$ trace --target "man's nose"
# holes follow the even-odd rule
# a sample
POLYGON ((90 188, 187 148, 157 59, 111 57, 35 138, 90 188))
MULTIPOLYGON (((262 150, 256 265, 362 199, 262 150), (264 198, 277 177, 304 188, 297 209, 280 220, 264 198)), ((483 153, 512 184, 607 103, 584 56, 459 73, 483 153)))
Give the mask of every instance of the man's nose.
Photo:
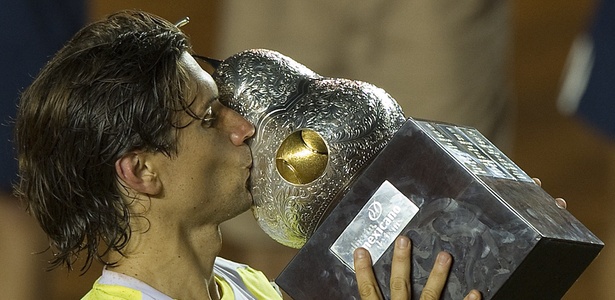
POLYGON ((255 128, 252 123, 251 123, 238 113, 230 108, 225 107, 226 121, 226 125, 228 130, 230 134, 230 138, 233 144, 238 146, 244 143, 248 139, 253 136, 255 132, 255 128))

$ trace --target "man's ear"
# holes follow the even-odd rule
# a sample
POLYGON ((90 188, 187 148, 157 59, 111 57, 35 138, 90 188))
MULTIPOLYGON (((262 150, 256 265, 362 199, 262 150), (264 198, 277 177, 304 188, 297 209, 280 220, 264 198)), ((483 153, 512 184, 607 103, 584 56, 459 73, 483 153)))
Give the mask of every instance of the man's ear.
POLYGON ((124 155, 115 162, 115 167, 118 178, 135 191, 149 195, 158 195, 162 190, 162 183, 160 179, 151 167, 148 161, 146 160, 148 156, 145 152, 132 151, 124 155))

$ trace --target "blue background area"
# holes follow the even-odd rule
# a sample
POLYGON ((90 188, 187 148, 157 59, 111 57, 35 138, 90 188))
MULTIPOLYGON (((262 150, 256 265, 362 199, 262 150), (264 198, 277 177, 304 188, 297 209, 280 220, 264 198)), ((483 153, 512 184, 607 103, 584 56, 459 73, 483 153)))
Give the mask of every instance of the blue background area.
POLYGON ((615 0, 603 0, 600 4, 591 31, 591 36, 593 40, 594 54, 594 62, 586 90, 580 101, 577 113, 580 117, 599 130, 615 139, 615 0))
POLYGON ((12 124, 15 116, 19 93, 29 85, 40 69, 67 40, 84 25, 86 18, 86 3, 82 0, 0 0, 0 65, 0 190, 10 193, 11 185, 16 180, 17 166, 14 148, 12 143, 13 129, 12 124))

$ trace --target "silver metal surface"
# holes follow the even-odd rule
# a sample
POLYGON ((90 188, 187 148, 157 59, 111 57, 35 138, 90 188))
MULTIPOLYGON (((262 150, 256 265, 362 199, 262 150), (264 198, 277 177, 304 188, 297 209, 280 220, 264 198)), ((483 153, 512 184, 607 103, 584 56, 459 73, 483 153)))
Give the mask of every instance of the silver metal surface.
POLYGON ((302 247, 328 212, 341 198, 352 180, 388 142, 396 131, 402 126, 406 119, 398 103, 383 90, 365 82, 320 76, 306 67, 275 51, 259 49, 241 52, 223 61, 213 76, 218 86, 221 102, 237 111, 256 127, 256 134, 249 141, 254 161, 251 176, 251 189, 254 200, 253 212, 260 226, 267 234, 280 243, 295 248, 302 247))

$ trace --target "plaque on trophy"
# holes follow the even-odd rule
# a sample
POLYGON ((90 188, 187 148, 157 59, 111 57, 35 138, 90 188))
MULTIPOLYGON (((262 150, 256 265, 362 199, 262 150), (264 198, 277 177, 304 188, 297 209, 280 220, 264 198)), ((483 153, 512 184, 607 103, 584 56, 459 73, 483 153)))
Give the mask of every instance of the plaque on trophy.
POLYGON ((560 299, 604 246, 601 241, 479 132, 473 128, 431 121, 406 118, 396 102, 383 90, 363 82, 322 77, 287 57, 270 50, 248 50, 226 59, 214 74, 222 102, 240 113, 256 126, 256 134, 250 142, 254 161, 251 182, 254 204, 253 212, 262 229, 278 242, 300 250, 275 281, 293 299, 359 299, 353 264, 353 251, 362 246, 370 251, 375 275, 384 296, 388 299, 392 251, 395 238, 402 234, 412 238, 412 296, 418 299, 438 252, 444 250, 452 254, 454 260, 442 299, 462 299, 470 289, 479 289, 485 299, 560 299))

